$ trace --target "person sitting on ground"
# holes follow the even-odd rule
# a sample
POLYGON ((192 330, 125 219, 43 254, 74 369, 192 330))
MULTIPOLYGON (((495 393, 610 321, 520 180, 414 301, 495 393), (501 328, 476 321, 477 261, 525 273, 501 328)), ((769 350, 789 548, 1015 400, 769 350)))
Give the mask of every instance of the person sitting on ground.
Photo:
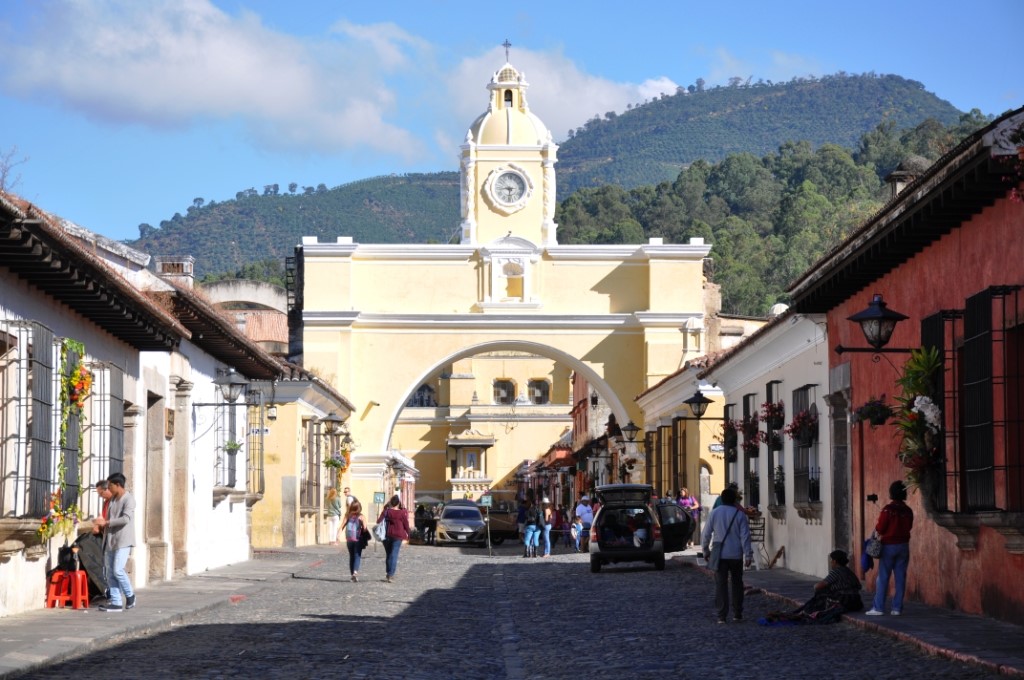
POLYGON ((814 595, 800 607, 791 611, 774 611, 758 621, 763 625, 824 624, 840 622, 844 613, 861 611, 863 607, 861 596, 861 584, 857 576, 848 566, 848 556, 845 551, 836 550, 828 555, 830 569, 825 578, 814 584, 814 595))
POLYGON ((814 585, 815 596, 803 606, 805 610, 816 598, 826 598, 842 605, 846 612, 855 612, 863 610, 863 602, 861 596, 862 585, 855 573, 848 567, 849 559, 847 553, 841 550, 836 550, 828 555, 830 570, 826 577, 814 585))

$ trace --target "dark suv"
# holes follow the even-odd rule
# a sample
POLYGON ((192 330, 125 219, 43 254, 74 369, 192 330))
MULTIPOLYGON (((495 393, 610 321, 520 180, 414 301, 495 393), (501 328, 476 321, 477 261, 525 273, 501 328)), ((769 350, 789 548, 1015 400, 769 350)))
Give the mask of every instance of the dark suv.
POLYGON ((693 529, 693 520, 687 511, 676 503, 668 501, 652 505, 653 487, 643 484, 611 484, 597 487, 595 495, 600 506, 591 526, 589 551, 591 572, 599 572, 603 564, 634 561, 652 562, 657 570, 665 569, 665 553, 683 550, 693 529))

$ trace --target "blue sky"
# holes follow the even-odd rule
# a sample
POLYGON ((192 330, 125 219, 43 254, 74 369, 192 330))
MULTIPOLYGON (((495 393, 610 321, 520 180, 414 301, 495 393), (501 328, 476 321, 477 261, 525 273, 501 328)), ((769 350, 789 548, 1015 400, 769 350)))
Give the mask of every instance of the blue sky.
POLYGON ((381 174, 457 169, 456 150, 472 120, 487 106, 486 82, 504 61, 503 40, 511 41, 511 62, 528 77, 530 106, 560 141, 588 119, 704 79, 710 85, 725 84, 731 76, 778 81, 798 76, 874 72, 910 77, 960 109, 995 114, 1024 105, 1024 65, 1019 34, 1024 18, 1021 0, 804 2, 571 2, 521 0, 513 3, 309 0, 1 0, 0 5, 0 153, 12 162, 7 187, 44 208, 113 239, 135 239, 140 223, 155 225, 187 210, 195 198, 220 201, 269 184, 330 187, 381 174))

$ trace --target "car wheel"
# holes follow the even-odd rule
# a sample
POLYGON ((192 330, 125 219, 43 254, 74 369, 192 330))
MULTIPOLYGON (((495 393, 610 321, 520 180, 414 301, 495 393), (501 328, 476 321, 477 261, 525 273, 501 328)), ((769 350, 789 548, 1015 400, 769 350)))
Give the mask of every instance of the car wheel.
POLYGON ((665 569, 666 563, 664 553, 655 557, 654 562, 655 569, 660 571, 665 569))
POLYGON ((590 564, 590 569, 592 573, 596 573, 600 572, 601 566, 601 560, 596 557, 591 557, 590 564))

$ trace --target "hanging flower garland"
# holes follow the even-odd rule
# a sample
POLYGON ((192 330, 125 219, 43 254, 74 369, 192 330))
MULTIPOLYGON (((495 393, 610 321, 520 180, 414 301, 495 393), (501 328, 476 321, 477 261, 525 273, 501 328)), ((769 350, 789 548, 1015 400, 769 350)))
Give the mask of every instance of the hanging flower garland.
POLYGON ((66 509, 62 509, 62 491, 59 489, 51 495, 48 512, 41 520, 40 526, 37 530, 40 540, 44 542, 57 535, 63 535, 66 542, 72 538, 79 522, 80 512, 77 505, 73 504, 66 509))
POLYGON ((76 502, 63 509, 63 498, 67 488, 66 474, 69 462, 65 456, 67 445, 67 428, 73 413, 78 419, 80 425, 77 436, 77 459, 73 464, 78 465, 80 480, 84 456, 84 429, 81 425, 86 421, 85 404, 92 390, 93 376, 84 363, 85 350, 84 343, 66 338, 60 344, 60 363, 59 367, 60 385, 59 403, 60 415, 58 478, 58 489, 51 496, 49 512, 42 518, 40 527, 37 532, 41 540, 45 541, 59 534, 64 534, 66 541, 70 539, 78 523, 81 512, 76 502), (69 373, 68 356, 72 352, 79 359, 77 364, 69 373))

